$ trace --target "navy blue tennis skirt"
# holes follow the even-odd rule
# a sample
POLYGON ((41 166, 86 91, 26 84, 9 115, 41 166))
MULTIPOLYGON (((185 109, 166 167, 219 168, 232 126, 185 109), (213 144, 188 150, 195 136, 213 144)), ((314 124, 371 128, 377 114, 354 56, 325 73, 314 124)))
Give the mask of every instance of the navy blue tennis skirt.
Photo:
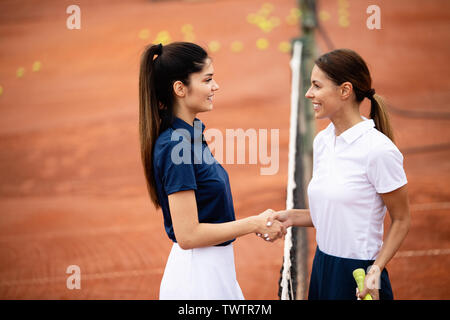
MULTIPOLYGON (((310 300, 356 300, 356 284, 352 273, 354 269, 361 268, 367 271, 367 268, 374 263, 374 260, 362 260, 342 258, 326 254, 317 247, 313 263, 308 298, 310 300)), ((393 300, 393 294, 387 270, 385 268, 381 273, 379 296, 381 300, 393 300)))

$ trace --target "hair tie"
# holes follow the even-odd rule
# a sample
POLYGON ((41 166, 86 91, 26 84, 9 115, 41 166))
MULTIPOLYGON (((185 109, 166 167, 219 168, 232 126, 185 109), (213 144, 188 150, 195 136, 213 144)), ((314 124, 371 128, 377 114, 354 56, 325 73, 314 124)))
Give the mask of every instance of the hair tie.
POLYGON ((160 43, 159 45, 158 43, 156 50, 155 49, 155 54, 159 55, 158 56, 162 54, 163 49, 163 45, 160 43))
POLYGON ((368 92, 367 90, 366 96, 367 98, 372 99, 376 92, 375 93, 375 89, 371 88, 368 92))

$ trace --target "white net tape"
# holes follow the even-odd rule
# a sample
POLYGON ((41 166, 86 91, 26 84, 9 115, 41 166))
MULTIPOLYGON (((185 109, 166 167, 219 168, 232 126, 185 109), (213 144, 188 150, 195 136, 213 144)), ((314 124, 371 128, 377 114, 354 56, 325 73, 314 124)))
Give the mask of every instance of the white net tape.
MULTIPOLYGON (((289 144, 288 167, 288 177, 287 190, 286 209, 292 209, 294 206, 294 191, 296 187, 295 179, 296 145, 298 122, 299 88, 300 90, 300 68, 302 49, 302 42, 296 41, 293 48, 293 54, 290 65, 292 71, 291 92, 291 106, 290 123, 289 144)), ((291 276, 291 259, 290 254, 292 246, 292 229, 290 226, 285 237, 284 247, 283 268, 281 283, 281 300, 287 300, 293 296, 293 288, 291 276), (288 288, 292 291, 289 293, 288 288)))

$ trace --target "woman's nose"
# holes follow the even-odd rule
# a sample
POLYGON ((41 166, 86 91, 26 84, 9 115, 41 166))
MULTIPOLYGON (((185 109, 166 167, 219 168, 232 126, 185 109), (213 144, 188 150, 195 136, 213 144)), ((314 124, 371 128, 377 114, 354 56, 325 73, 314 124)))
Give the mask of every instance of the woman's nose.
POLYGON ((216 81, 214 81, 214 85, 212 89, 215 91, 219 89, 220 88, 216 81))
POLYGON ((311 92, 310 93, 311 89, 312 88, 309 88, 305 95, 306 98, 311 99, 313 98, 313 96, 311 92))

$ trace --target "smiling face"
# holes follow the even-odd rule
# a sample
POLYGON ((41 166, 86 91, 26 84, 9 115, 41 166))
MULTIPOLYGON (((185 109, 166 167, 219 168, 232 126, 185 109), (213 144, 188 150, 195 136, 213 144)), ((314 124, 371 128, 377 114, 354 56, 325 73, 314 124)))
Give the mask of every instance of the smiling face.
POLYGON ((312 101, 316 119, 331 118, 342 109, 343 104, 340 86, 336 85, 317 65, 314 65, 311 75, 311 86, 304 96, 312 101))
POLYGON ((203 112, 212 110, 213 106, 213 97, 215 92, 220 88, 213 78, 214 72, 213 65, 211 59, 207 58, 205 61, 205 65, 201 71, 190 75, 190 83, 187 89, 186 95, 184 97, 184 105, 190 112, 195 114, 199 112, 203 112))

